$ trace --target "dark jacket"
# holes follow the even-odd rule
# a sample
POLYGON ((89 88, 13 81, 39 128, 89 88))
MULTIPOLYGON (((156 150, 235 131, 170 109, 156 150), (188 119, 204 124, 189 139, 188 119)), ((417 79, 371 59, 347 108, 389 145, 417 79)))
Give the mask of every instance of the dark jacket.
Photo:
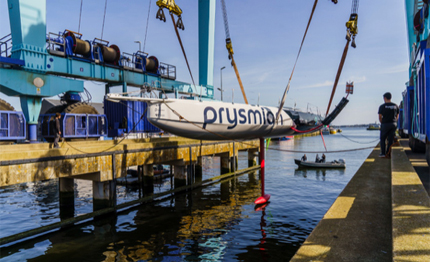
POLYGON ((55 125, 54 123, 53 128, 54 134, 59 134, 60 130, 61 130, 60 127, 60 122, 58 118, 55 118, 55 125))

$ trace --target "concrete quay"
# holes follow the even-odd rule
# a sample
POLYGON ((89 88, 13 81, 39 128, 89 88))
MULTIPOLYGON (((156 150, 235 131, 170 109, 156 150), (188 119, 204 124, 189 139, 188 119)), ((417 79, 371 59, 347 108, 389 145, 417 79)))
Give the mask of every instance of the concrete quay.
POLYGON ((429 169, 423 155, 418 156, 410 151, 407 140, 401 140, 399 145, 393 148, 391 159, 379 158, 379 146, 375 147, 363 164, 294 256, 290 261, 417 261, 430 261, 430 214, 429 179, 429 169))

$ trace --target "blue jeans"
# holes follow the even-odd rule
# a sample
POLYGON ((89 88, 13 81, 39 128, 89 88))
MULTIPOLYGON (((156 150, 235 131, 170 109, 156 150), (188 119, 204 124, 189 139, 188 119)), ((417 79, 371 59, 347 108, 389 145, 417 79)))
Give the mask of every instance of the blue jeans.
POLYGON ((394 138, 396 129, 397 129, 397 123, 383 123, 381 124, 380 135, 380 140, 381 154, 384 155, 387 153, 393 143, 394 138), (388 142, 387 145, 387 148, 385 143, 387 139, 388 142))

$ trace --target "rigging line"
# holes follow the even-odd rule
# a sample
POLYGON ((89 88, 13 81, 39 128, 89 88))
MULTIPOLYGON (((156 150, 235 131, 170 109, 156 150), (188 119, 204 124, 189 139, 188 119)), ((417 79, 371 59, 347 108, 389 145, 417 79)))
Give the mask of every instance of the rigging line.
POLYGON ((105 0, 105 5, 104 12, 103 21, 101 35, 101 39, 103 39, 103 35, 105 20, 107 5, 107 0, 105 0))
POLYGON ((346 139, 350 140, 352 142, 360 144, 367 144, 374 143, 380 140, 378 137, 376 140, 375 140, 368 142, 360 142, 349 138, 349 137, 343 135, 343 134, 339 134, 346 139))
POLYGON ((324 147, 327 153, 327 149, 323 135, 322 130, 320 130, 320 134, 323 142, 324 147))
POLYGON ((353 14, 357 14, 358 12, 359 3, 358 0, 353 0, 352 8, 351 9, 351 13, 353 14))
POLYGON ((349 149, 342 150, 326 151, 310 151, 298 150, 294 150, 278 149, 269 147, 268 149, 271 150, 283 152, 298 153, 325 153, 323 154, 332 153, 339 153, 357 151, 369 149, 373 149, 376 147, 374 146, 370 146, 372 147, 368 147, 349 149))
POLYGON ((225 2, 224 0, 221 1, 222 5, 223 14, 225 30, 226 37, 227 39, 230 38, 229 28, 228 23, 226 7, 225 2))
POLYGON ((148 16, 147 19, 146 28, 144 41, 143 50, 142 50, 144 53, 146 44, 147 36, 149 22, 150 12, 151 4, 151 0, 149 2, 148 16))
POLYGON ((80 33, 81 18, 83 4, 83 0, 81 0, 80 10, 79 21, 78 29, 78 33, 80 33))
POLYGON ((189 64, 184 48, 182 42, 180 35, 176 26, 175 20, 173 14, 174 13, 170 13, 172 20, 175 31, 179 42, 187 65, 194 87, 196 87, 194 80, 189 64))
POLYGON ((343 53, 338 69, 332 91, 328 106, 327 108, 326 115, 328 115, 332 101, 334 97, 335 92, 337 87, 340 76, 345 62, 349 47, 350 39, 347 39, 347 40, 343 53))
POLYGON ((315 0, 312 10, 306 29, 300 46, 295 62, 294 66, 292 71, 286 88, 284 92, 278 112, 276 116, 276 121, 275 121, 277 124, 280 114, 285 102, 286 96, 289 90, 291 81, 295 70, 295 68, 303 46, 308 30, 313 17, 314 12, 316 8, 318 1, 319 0, 315 0))

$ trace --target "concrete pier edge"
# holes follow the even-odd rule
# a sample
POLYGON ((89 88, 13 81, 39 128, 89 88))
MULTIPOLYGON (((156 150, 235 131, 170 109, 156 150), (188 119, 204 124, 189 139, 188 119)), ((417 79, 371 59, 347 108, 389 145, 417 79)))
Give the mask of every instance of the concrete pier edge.
POLYGON ((413 167, 401 146, 393 147, 392 159, 378 158, 379 150, 379 145, 374 149, 318 224, 290 261, 430 261, 430 202, 429 197, 413 167))
POLYGON ((391 160, 392 182, 392 197, 393 253, 393 261, 430 261, 430 198, 421 181, 405 153, 404 148, 400 146, 393 147, 391 160))

